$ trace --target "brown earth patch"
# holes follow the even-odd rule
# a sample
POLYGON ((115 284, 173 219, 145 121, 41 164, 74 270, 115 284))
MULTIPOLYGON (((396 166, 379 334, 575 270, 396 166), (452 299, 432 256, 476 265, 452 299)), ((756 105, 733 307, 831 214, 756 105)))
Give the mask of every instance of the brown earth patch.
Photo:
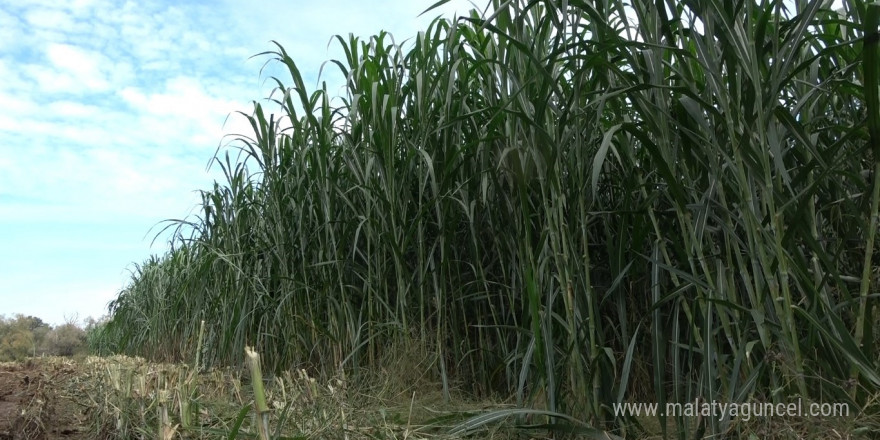
POLYGON ((57 358, 46 359, 33 359, 18 363, 0 363, 0 440, 77 440, 90 438, 87 427, 82 425, 87 422, 82 409, 67 392, 71 379, 77 374, 73 361, 57 358))

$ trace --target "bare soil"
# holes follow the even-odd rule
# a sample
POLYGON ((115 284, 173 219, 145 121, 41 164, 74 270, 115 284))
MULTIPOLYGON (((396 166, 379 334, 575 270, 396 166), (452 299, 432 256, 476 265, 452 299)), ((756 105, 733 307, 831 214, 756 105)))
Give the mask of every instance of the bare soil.
POLYGON ((18 363, 0 363, 0 440, 54 440, 58 439, 73 440, 94 438, 89 433, 87 418, 83 413, 84 407, 76 403, 76 399, 69 394, 71 380, 77 375, 76 364, 72 361, 60 361, 56 358, 52 361, 40 359, 33 359, 18 363))

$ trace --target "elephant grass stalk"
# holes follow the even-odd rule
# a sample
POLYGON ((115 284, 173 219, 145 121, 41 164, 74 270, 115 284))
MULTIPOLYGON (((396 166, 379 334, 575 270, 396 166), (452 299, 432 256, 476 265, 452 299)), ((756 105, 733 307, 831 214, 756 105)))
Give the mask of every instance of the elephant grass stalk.
MULTIPOLYGON (((868 408, 880 382, 876 355, 864 342, 873 340, 870 293, 877 197, 862 172, 876 167, 876 71, 853 43, 877 44, 870 32, 877 6, 851 0, 838 13, 821 2, 662 2, 492 1, 487 13, 437 20, 404 44, 383 31, 370 38, 335 37, 343 56, 328 63, 346 78, 342 96, 330 96, 326 83, 310 90, 298 65, 281 44, 265 54, 285 75, 269 76, 274 91, 245 117, 254 132, 238 135, 214 157, 226 180, 203 192, 201 210, 195 218, 170 223, 172 251, 139 267, 112 306, 113 318, 102 332, 104 346, 166 360, 183 358, 201 338, 194 323, 205 320, 203 361, 208 365, 241 363, 245 341, 253 341, 268 371, 304 366, 318 373, 375 368, 396 347, 414 343, 446 393, 464 383, 475 394, 504 393, 535 409, 510 415, 540 414, 562 424, 569 418, 608 432, 639 433, 637 419, 612 411, 615 404, 640 398, 655 401, 784 402, 798 396, 868 408)), ((671 418, 679 438, 743 432, 736 420, 671 418)))

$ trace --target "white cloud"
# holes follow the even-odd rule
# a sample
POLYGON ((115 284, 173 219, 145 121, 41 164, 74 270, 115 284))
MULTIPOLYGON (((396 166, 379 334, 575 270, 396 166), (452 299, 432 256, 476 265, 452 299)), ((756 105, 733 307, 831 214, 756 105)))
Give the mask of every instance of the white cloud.
POLYGON ((193 115, 206 113, 215 115, 219 113, 227 113, 235 106, 234 102, 209 95, 201 84, 196 80, 186 77, 179 76, 168 79, 162 92, 147 94, 137 88, 127 87, 120 91, 120 95, 131 107, 156 115, 166 115, 176 117, 188 117, 193 115))
POLYGON ((51 115, 63 118, 83 119, 98 116, 101 110, 101 108, 97 106, 69 100, 54 101, 48 105, 47 111, 51 115))
MULTIPOLYGON (((30 114, 38 110, 38 106, 32 101, 21 96, 2 91, 0 91, 0 101, 5 109, 4 113, 11 115, 16 115, 30 114)), ((14 122, 10 120, 9 125, 14 125, 14 122)), ((2 75, 2 68, 0 68, 0 75, 2 75)), ((2 114, 0 114, 0 120, 2 120, 2 114)), ((2 129, 2 123, 0 123, 0 129, 2 129)))
POLYGON ((40 8, 27 11, 25 18, 30 26, 35 27, 53 29, 60 29, 58 28, 68 29, 73 27, 75 23, 74 19, 70 14, 60 10, 44 9, 40 8))
POLYGON ((34 74, 44 91, 49 93, 58 92, 78 93, 87 92, 101 92, 107 90, 110 86, 107 70, 111 68, 112 64, 108 58, 98 53, 75 46, 66 44, 56 44, 52 43, 46 49, 46 55, 54 70, 37 70, 34 74))
POLYGON ((16 42, 20 40, 21 30, 22 27, 20 22, 17 17, 2 9, 0 9, 0 41, 3 41, 5 45, 9 45, 13 47, 17 46, 16 42))

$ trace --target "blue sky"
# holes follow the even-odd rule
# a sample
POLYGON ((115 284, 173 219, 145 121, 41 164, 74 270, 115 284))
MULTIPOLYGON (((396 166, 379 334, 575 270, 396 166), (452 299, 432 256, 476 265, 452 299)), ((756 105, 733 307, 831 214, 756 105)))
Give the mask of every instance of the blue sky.
MULTIPOLYGON (((157 1, 132 2, 103 0, 0 1, 0 315, 29 314, 56 325, 72 319, 97 318, 106 312, 106 305, 128 281, 134 264, 165 251, 165 240, 150 245, 161 220, 186 217, 197 206, 197 189, 208 189, 216 174, 205 170, 224 134, 249 132, 243 120, 230 113, 251 110, 250 101, 264 99, 270 88, 258 74, 266 58, 247 60, 254 54, 273 49, 270 40, 280 41, 298 64, 309 86, 315 86, 322 61, 342 56, 336 45, 327 45, 334 34, 368 36, 384 28, 399 41, 413 36, 438 14, 462 14, 472 6, 465 0, 457 0, 422 17, 417 16, 436 0, 357 1, 353 0, 235 2, 157 1)), ((329 91, 340 90, 341 78, 325 74, 329 91)))

